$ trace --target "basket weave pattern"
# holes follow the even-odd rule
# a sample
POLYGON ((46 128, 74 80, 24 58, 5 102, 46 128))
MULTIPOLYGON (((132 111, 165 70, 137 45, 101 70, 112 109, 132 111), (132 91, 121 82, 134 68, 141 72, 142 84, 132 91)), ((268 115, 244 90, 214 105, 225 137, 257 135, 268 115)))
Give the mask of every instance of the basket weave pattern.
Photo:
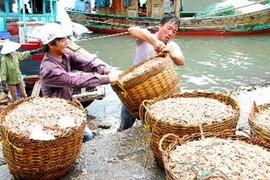
POLYGON ((270 108, 270 104, 266 104, 258 106, 254 103, 254 105, 252 107, 248 120, 249 125, 256 137, 260 139, 260 140, 270 144, 270 130, 265 127, 259 124, 257 119, 256 118, 256 114, 260 113, 260 109, 265 109, 265 108, 269 109, 270 108))
POLYGON ((139 110, 141 105, 144 100, 150 100, 159 97, 168 96, 176 93, 180 93, 180 81, 171 59, 168 55, 159 55, 144 61, 123 72, 120 76, 120 80, 116 83, 112 84, 112 88, 116 93, 122 102, 137 119, 139 119, 139 110), (144 66, 147 63, 151 63, 149 62, 154 61, 158 58, 162 58, 163 62, 157 66, 150 68, 146 68, 144 73, 133 78, 133 79, 122 82, 122 77, 130 73, 135 72, 136 68, 144 66))
MULTIPOLYGON (((21 134, 16 134, 16 132, 12 132, 3 126, 1 126, 1 135, 3 143, 3 153, 11 173, 15 178, 22 179, 35 179, 48 180, 57 179, 61 177, 67 173, 74 164, 79 155, 82 146, 82 142, 83 134, 86 122, 85 121, 78 127, 74 127, 70 132, 64 136, 60 137, 55 137, 55 140, 43 141, 37 140, 33 140, 21 134)), ((25 98, 8 105, 6 109, 2 112, 1 121, 3 121, 3 119, 9 112, 15 108, 20 104, 30 99, 31 98, 25 98)), ((69 102, 76 108, 82 108, 77 102, 69 102)))
POLYGON ((203 134, 199 133, 195 133, 191 135, 186 135, 181 138, 173 134, 167 134, 163 136, 159 143, 159 148, 162 153, 162 158, 163 160, 166 173, 166 180, 179 180, 179 178, 175 176, 172 172, 168 163, 170 159, 170 153, 178 146, 185 144, 185 143, 190 141, 199 140, 203 138, 211 137, 215 137, 223 139, 227 139, 238 140, 243 141, 250 144, 258 145, 263 147, 268 151, 270 151, 270 147, 265 146, 265 143, 260 141, 252 136, 245 132, 242 133, 246 135, 237 135, 237 130, 235 129, 228 129, 221 132, 216 133, 208 132, 203 134), (166 141, 166 138, 173 139, 173 142, 165 149, 162 148, 162 144, 165 139, 166 141))
MULTIPOLYGON (((185 126, 178 123, 162 121, 154 118, 156 117, 152 117, 146 113, 146 121, 150 124, 151 130, 151 143, 150 147, 159 165, 159 166, 163 167, 162 156, 159 150, 158 145, 160 140, 165 134, 169 133, 173 133, 180 137, 185 135, 189 135, 194 133, 198 133, 202 131, 205 132, 210 132, 214 133, 222 131, 226 129, 235 129, 240 115, 240 110, 238 105, 235 100, 227 96, 220 94, 204 92, 195 92, 193 93, 187 93, 179 94, 169 97, 172 98, 179 98, 183 97, 188 98, 193 98, 202 97, 215 99, 228 105, 231 105, 233 109, 235 109, 237 113, 232 117, 224 120, 220 122, 214 122, 211 124, 203 124, 200 126, 185 126)), ((173 141, 168 137, 163 143, 164 149, 173 141)), ((150 105, 158 101, 158 100, 151 101, 146 105, 151 112, 150 105)))

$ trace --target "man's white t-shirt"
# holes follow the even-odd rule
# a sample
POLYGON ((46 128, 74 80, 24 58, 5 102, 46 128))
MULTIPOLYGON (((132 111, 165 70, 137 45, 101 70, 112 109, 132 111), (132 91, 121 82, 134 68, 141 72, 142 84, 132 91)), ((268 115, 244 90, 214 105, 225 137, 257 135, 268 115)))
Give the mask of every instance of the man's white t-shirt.
MULTIPOLYGON (((136 48, 135 57, 133 63, 135 65, 154 56, 157 55, 156 51, 154 49, 153 45, 150 44, 144 41, 136 39, 136 48)), ((182 52, 180 48, 177 43, 173 42, 175 41, 170 41, 167 45, 169 49, 174 50, 176 50, 182 52)), ((151 34, 154 36, 156 36, 156 34, 151 34)))

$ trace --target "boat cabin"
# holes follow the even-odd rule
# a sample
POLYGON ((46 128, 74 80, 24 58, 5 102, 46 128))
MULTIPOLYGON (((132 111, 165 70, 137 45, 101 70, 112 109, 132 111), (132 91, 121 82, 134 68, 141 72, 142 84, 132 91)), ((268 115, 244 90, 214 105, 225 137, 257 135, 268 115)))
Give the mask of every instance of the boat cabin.
POLYGON ((165 14, 173 13, 177 15, 178 16, 180 16, 180 12, 182 5, 182 0, 106 0, 96 0, 96 13, 122 15, 132 17, 150 17, 159 18, 163 16, 165 14))
POLYGON ((39 25, 39 21, 44 23, 49 22, 54 22, 56 19, 56 14, 57 9, 56 6, 57 0, 0 0, 0 32, 4 32, 8 31, 12 35, 18 35, 19 33, 19 27, 22 26, 35 26, 39 25))

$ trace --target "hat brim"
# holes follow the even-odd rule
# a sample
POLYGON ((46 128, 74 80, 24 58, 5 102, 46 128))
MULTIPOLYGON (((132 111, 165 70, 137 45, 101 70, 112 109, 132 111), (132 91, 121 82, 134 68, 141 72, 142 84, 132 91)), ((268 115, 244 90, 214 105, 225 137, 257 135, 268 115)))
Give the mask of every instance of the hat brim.
POLYGON ((42 42, 42 44, 46 45, 52 41, 57 38, 64 38, 70 35, 60 24, 54 23, 47 23, 40 28, 40 32, 41 36, 40 38, 42 42))
POLYGON ((5 55, 3 54, 8 54, 17 50, 21 47, 21 44, 13 42, 7 42, 9 43, 5 43, 4 42, 3 47, 1 51, 1 55, 2 54, 5 55))

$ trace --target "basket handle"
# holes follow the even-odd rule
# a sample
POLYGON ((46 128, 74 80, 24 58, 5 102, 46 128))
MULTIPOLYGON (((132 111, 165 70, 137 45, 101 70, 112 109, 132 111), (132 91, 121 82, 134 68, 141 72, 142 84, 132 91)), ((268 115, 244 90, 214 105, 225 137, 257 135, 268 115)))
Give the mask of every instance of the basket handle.
POLYGON ((70 101, 73 103, 75 104, 73 105, 77 105, 81 110, 85 111, 85 109, 79 101, 75 98, 74 98, 70 101))
POLYGON ((148 117, 147 119, 148 115, 147 117, 149 111, 150 111, 148 107, 147 106, 147 105, 152 103, 154 101, 152 100, 144 100, 141 104, 139 110, 139 116, 141 120, 142 120, 144 124, 148 124, 148 117), (145 114, 143 118, 143 116, 145 110, 145 114))
POLYGON ((164 140, 169 137, 173 137, 175 140, 175 141, 180 137, 172 133, 167 133, 169 134, 166 134, 160 139, 159 144, 159 150, 162 154, 166 151, 162 148, 164 140))
POLYGON ((256 113, 259 113, 260 112, 260 108, 257 106, 255 100, 253 103, 252 109, 254 109, 256 113))
POLYGON ((115 84, 119 85, 117 86, 122 90, 121 94, 122 92, 126 98, 127 96, 127 98, 133 105, 134 107, 135 105, 135 104, 130 97, 123 86, 124 83, 119 80, 119 82, 118 80, 115 84))

